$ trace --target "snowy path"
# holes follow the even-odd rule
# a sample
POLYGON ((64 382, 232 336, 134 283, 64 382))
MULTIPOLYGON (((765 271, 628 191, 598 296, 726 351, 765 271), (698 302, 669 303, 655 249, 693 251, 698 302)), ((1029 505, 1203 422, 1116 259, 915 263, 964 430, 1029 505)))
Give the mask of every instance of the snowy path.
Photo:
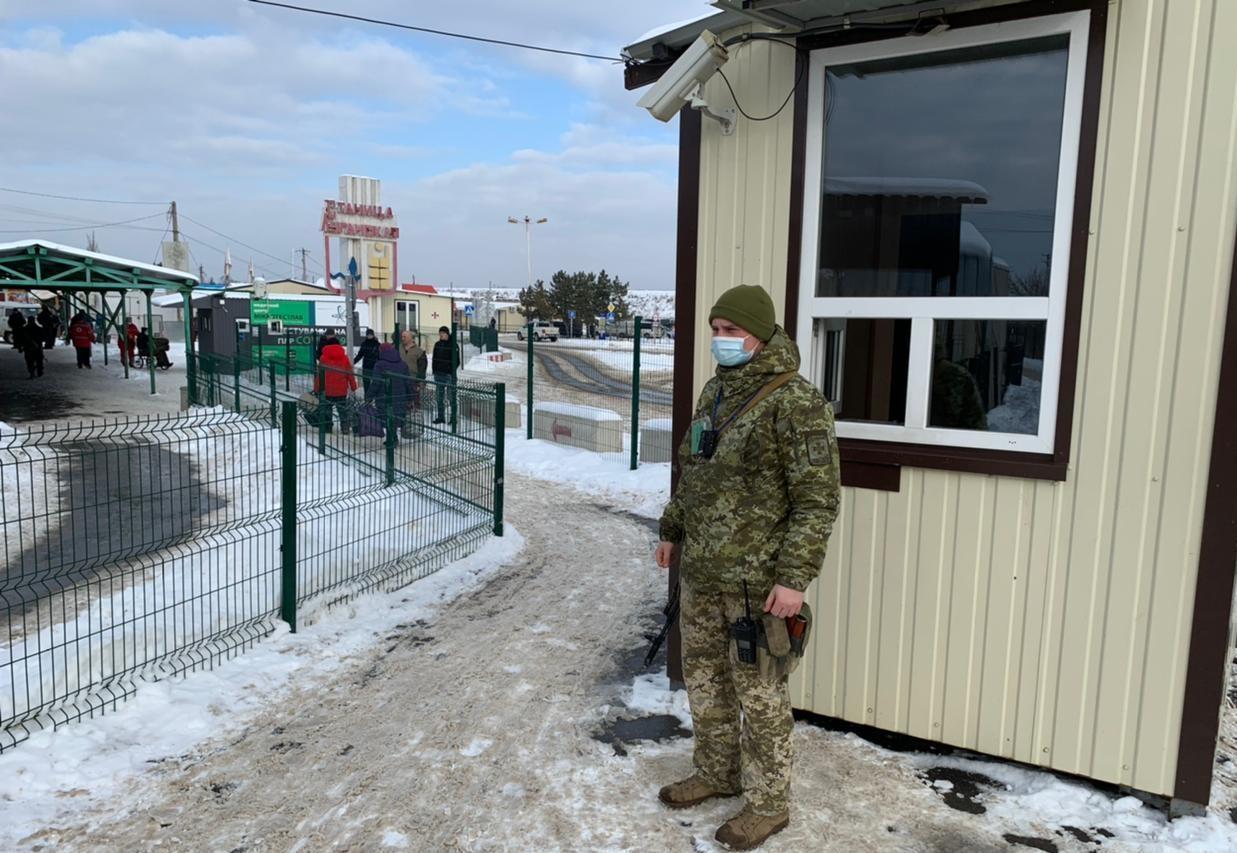
MULTIPOLYGON (((103 803, 82 809, 69 824, 50 827, 36 840, 73 848, 139 849, 162 842, 196 849, 309 850, 407 845, 412 849, 691 849, 694 836, 708 841, 731 802, 683 815, 667 813, 653 800, 657 784, 686 770, 689 741, 627 747, 627 757, 593 738, 632 676, 621 665, 640 649, 664 581, 648 564, 653 532, 633 518, 606 512, 556 486, 510 477, 510 513, 528 542, 518 563, 429 622, 408 624, 383 639, 323 685, 297 693, 254 718, 241 735, 154 765, 125 797, 127 814, 98 826, 117 812, 103 803)), ((826 744, 813 759, 824 771, 802 787, 808 801, 833 800, 834 806, 803 805, 814 814, 768 849, 824 849, 839 788, 850 788, 848 810, 897 797, 879 787, 889 771, 904 778, 900 787, 924 810, 948 812, 902 768, 874 769, 867 761, 843 760, 826 744)), ((886 849, 888 831, 881 821, 881 836, 866 842, 849 832, 838 835, 836 850, 886 849)), ((869 836, 875 815, 853 828, 869 836)), ((914 842, 902 849, 941 849, 935 844, 914 842)), ((988 845, 967 835, 969 850, 988 845)), ((828 740, 809 730, 801 737, 828 740)))
MULTIPOLYGON (((482 587, 421 622, 409 620, 363 646, 343 665, 249 714, 242 730, 154 762, 104 797, 82 788, 62 792, 60 816, 21 843, 22 848, 146 850, 157 845, 192 850, 253 851, 404 848, 415 850, 715 850, 711 834, 738 804, 728 800, 674 814, 654 800, 658 785, 688 772, 689 739, 609 745, 594 736, 619 717, 677 710, 669 694, 647 690, 626 710, 634 670, 664 591, 662 575, 649 566, 654 533, 638 518, 605 511, 580 493, 509 475, 509 516, 527 542, 518 559, 482 587)), ((915 774, 914 762, 847 736, 799 724, 793 824, 763 848, 769 851, 1008 851, 1010 825, 953 811, 915 774)), ((1047 831, 1062 852, 1094 848, 1047 831)))

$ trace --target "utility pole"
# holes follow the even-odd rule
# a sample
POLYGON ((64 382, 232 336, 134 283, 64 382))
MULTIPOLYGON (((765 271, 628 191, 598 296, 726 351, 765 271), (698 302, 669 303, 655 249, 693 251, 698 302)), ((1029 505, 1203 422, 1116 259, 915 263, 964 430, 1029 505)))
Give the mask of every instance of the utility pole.
POLYGON ((177 202, 173 200, 170 204, 170 213, 172 237, 174 243, 180 243, 180 236, 178 220, 177 202))
POLYGON ((308 282, 307 262, 308 248, 302 248, 298 250, 301 257, 301 281, 308 282))

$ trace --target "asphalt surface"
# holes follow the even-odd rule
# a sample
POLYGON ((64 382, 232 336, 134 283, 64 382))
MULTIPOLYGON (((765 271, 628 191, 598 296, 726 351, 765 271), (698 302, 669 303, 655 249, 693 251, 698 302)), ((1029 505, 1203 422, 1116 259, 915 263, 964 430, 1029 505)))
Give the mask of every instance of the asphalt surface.
MULTIPOLYGON (((25 535, 18 542, 23 550, 5 555, 0 605, 10 616, 23 609, 22 602, 54 593, 91 577, 100 565, 152 553, 192 537, 198 519, 223 505, 198 478, 188 458, 155 444, 81 441, 57 447, 57 458, 46 462, 42 476, 35 474, 33 487, 59 492, 59 509, 37 526, 47 532, 31 543, 25 535)), ((34 513, 19 506, 6 512, 5 546, 18 539, 18 517, 27 519, 34 513)), ((29 482, 29 474, 21 471, 21 480, 29 482)))
MULTIPOLYGON (((552 380, 561 385, 588 393, 617 398, 630 399, 632 391, 631 380, 612 376, 601 370, 593 360, 577 351, 565 348, 559 349, 550 344, 539 344, 534 349, 534 353, 552 380)), ((669 407, 672 403, 672 392, 645 384, 641 389, 641 403, 669 407)))

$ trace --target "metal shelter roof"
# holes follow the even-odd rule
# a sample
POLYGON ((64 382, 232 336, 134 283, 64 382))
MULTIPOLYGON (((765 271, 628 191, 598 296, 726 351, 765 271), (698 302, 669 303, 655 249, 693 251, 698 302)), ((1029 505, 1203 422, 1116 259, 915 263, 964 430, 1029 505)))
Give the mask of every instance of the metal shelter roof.
POLYGON ((936 17, 944 13, 1016 3, 1024 0, 856 0, 715 0, 716 13, 653 31, 624 48, 624 54, 637 62, 672 59, 707 29, 718 34, 746 25, 757 24, 789 36, 830 27, 841 28, 866 24, 910 20, 922 15, 936 17))
POLYGON ((198 277, 186 272, 42 240, 28 240, 0 244, 0 287, 15 289, 40 289, 54 291, 121 291, 190 290, 198 285, 198 277))

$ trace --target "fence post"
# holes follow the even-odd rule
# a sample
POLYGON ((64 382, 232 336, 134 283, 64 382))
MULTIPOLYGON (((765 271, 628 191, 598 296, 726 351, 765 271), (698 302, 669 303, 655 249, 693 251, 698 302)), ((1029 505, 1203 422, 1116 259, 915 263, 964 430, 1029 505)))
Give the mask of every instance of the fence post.
POLYGON ((534 394, 534 343, 533 338, 534 322, 529 322, 526 328, 527 346, 527 410, 526 414, 527 426, 526 440, 532 440, 534 435, 533 420, 534 394))
POLYGON ((504 468, 505 464, 504 456, 505 448, 505 419, 506 387, 505 383, 498 383, 495 387, 496 398, 495 405, 495 447, 493 493, 494 519, 494 536, 503 537, 504 468))
POLYGON ((453 320, 451 336, 453 366, 452 364, 451 380, 448 390, 451 413, 450 425, 452 434, 457 434, 459 418, 458 411, 458 395, 457 390, 459 369, 462 365, 462 344, 458 335, 458 323, 453 320))
POLYGON ((282 514, 280 551, 281 555, 281 617, 289 626, 292 633, 297 633, 297 557, 296 544, 297 522, 297 407, 293 401, 284 401, 282 407, 281 448, 281 498, 282 514))
POLYGON ((315 368, 318 379, 314 384, 317 389, 317 406, 314 410, 317 416, 318 426, 318 453, 325 455, 326 434, 333 421, 333 412, 325 398, 325 368, 319 365, 315 368))
POLYGON ((386 486, 394 485, 395 477, 395 449, 398 441, 392 396, 392 381, 384 376, 381 380, 386 383, 385 403, 386 461, 386 486))
POLYGON ((239 358, 233 359, 234 398, 234 406, 237 413, 241 411, 240 363, 239 358))
POLYGON ((630 448, 630 469, 634 471, 638 469, 639 434, 640 387, 642 326, 642 317, 636 316, 634 323, 634 329, 632 371, 631 435, 630 448))
POLYGON ((274 362, 268 362, 269 381, 270 403, 270 409, 272 428, 278 428, 277 398, 276 371, 274 362))

